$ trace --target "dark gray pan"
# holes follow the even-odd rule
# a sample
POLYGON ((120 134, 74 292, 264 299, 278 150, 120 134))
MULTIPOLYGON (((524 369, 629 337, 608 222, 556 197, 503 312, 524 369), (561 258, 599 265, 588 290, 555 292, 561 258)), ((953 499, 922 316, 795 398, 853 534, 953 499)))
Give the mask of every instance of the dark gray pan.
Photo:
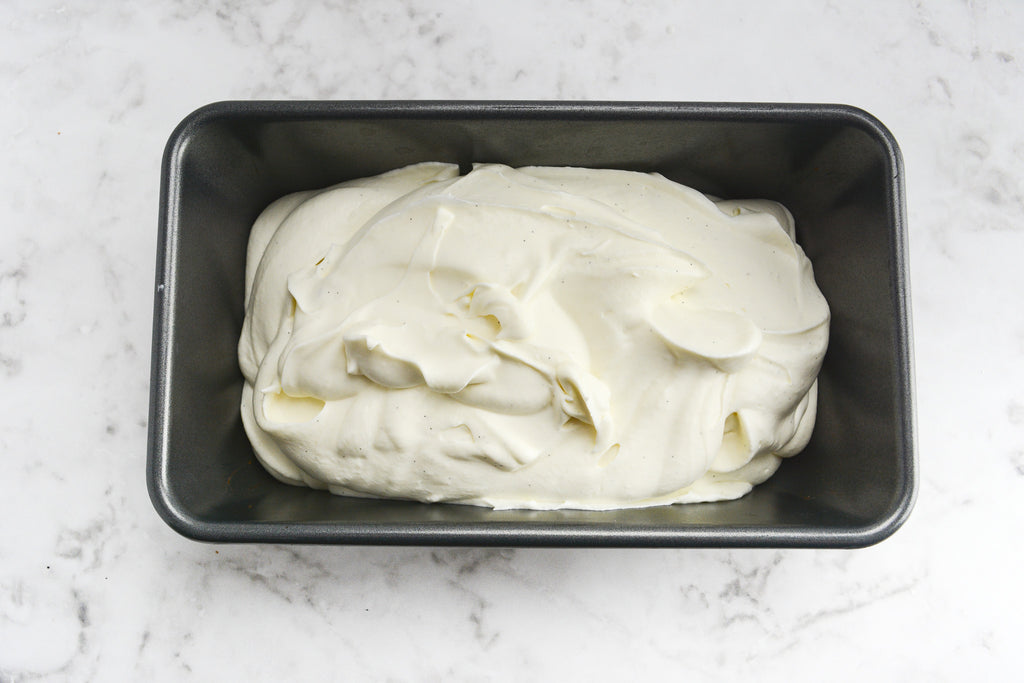
POLYGON ((861 547, 886 539, 906 520, 917 491, 903 163, 893 136, 871 115, 849 106, 691 103, 405 102, 222 102, 189 115, 170 136, 163 159, 156 280, 147 480, 152 501, 165 522, 188 538, 220 542, 524 546, 741 547, 861 547), (317 188, 427 160, 455 162, 467 168, 474 162, 601 167, 651 171, 723 198, 770 198, 784 203, 796 217, 799 237, 832 310, 831 342, 821 375, 817 426, 807 450, 786 462, 773 478, 739 501, 622 511, 496 511, 464 506, 346 498, 278 483, 257 463, 241 426, 238 406, 242 382, 235 349, 243 317, 243 278, 248 230, 269 202, 292 191, 317 188))

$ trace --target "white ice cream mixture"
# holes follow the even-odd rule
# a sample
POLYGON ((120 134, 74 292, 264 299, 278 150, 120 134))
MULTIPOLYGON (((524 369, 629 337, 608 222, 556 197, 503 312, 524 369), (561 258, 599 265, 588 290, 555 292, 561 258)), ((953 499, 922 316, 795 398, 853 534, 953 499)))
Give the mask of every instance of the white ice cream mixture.
POLYGON ((656 174, 575 168, 478 166, 464 177, 450 164, 425 163, 328 188, 285 196, 266 209, 251 230, 246 277, 246 315, 238 351, 245 384, 240 413, 259 461, 279 480, 348 495, 456 502, 502 508, 605 509, 730 499, 743 495, 806 445, 814 423, 818 374, 828 341, 829 310, 802 249, 795 243, 792 216, 781 205, 763 200, 716 201, 656 174))

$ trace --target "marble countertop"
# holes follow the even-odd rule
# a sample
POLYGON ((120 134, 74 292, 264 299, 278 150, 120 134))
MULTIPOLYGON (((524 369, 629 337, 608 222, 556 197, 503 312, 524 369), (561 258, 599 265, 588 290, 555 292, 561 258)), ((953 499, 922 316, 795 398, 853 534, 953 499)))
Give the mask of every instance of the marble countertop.
POLYGON ((1024 288, 1024 5, 1010 2, 721 3, 719 8, 664 2, 553 3, 290 2, 61 3, 7 2, 0 7, 0 137, 0 459, 0 680, 377 680, 624 679, 636 674, 729 681, 756 674, 765 680, 949 680, 1010 678, 1018 669, 1024 594, 1020 578, 1024 522, 1024 308, 1016 300, 1024 288), (608 99, 839 102, 857 105, 880 117, 900 142, 906 162, 921 478, 917 507, 902 530, 876 547, 852 551, 452 549, 205 545, 180 538, 158 518, 147 496, 144 477, 159 169, 163 144, 178 121, 205 102, 252 98, 608 99))

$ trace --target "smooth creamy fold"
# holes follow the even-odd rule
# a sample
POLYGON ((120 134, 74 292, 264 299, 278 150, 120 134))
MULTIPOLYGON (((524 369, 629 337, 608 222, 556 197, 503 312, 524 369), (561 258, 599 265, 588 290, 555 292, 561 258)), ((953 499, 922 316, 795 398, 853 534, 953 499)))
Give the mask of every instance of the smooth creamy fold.
POLYGON ((245 382, 241 410, 243 423, 260 461, 279 479, 341 494, 456 502, 505 508, 606 509, 737 498, 771 475, 782 460, 806 446, 815 418, 816 378, 827 346, 829 310, 813 279, 810 263, 794 240, 793 217, 776 202, 716 201, 658 175, 611 170, 480 165, 463 177, 452 164, 424 163, 325 189, 286 196, 265 209, 251 232, 246 275, 246 315, 238 351, 245 382))

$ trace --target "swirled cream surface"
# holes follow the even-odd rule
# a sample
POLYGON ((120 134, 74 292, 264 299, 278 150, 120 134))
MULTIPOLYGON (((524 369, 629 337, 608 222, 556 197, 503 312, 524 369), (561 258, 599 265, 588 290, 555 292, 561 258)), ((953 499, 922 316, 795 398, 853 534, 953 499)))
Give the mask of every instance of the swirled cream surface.
POLYGON ((258 459, 279 480, 350 495, 455 502, 504 508, 605 509, 728 499, 742 496, 807 444, 815 419, 816 379, 827 345, 829 310, 795 237, 792 217, 780 204, 764 201, 716 201, 656 174, 575 168, 479 166, 463 177, 453 164, 425 163, 320 190, 289 195, 268 206, 251 230, 246 277, 246 315, 238 352, 245 381, 241 414, 258 459))

